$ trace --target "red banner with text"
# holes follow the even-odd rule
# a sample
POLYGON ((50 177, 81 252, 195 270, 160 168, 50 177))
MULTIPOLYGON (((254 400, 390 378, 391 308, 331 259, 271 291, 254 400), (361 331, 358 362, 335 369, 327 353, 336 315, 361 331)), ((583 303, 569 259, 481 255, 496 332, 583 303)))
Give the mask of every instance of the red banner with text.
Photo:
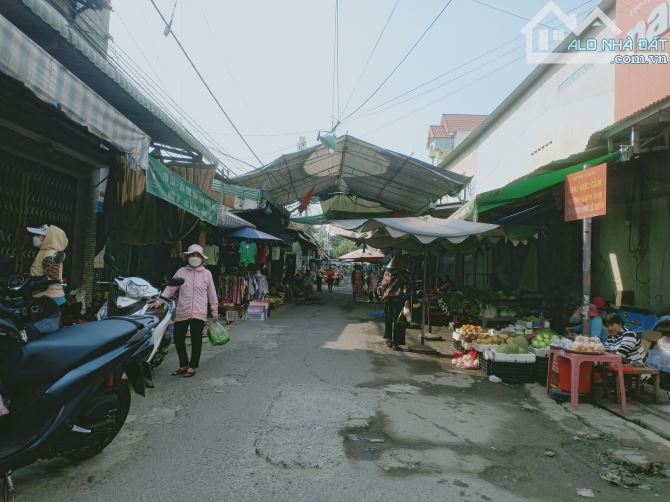
POLYGON ((565 221, 573 221, 598 216, 606 215, 607 173, 607 164, 603 163, 566 176, 565 183, 565 202, 564 206, 565 216, 565 221))

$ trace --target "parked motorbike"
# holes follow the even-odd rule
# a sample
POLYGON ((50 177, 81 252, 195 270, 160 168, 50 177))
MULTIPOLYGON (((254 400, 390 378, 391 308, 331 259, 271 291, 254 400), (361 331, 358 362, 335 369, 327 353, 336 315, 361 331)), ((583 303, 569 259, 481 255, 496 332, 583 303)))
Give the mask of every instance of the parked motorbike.
POLYGON ((27 330, 33 317, 40 313, 33 310, 40 302, 33 302, 33 295, 58 281, 18 274, 14 274, 0 281, 0 475, 3 479, 3 500, 7 502, 14 490, 11 474, 13 470, 29 465, 39 459, 60 456, 74 460, 84 460, 100 453, 115 437, 124 425, 130 407, 131 395, 129 385, 140 395, 145 395, 142 361, 153 349, 153 331, 160 321, 155 315, 123 316, 68 327, 28 341, 27 330))
MULTIPOLYGON (((160 297, 160 291, 143 278, 137 277, 116 277, 114 281, 120 294, 111 296, 101 307, 96 316, 99 321, 114 316, 143 316, 151 313, 159 317, 160 322, 153 332, 154 347, 147 360, 153 369, 159 366, 167 355, 170 342, 170 338, 167 334, 176 309, 175 302, 160 297), (156 301, 162 304, 158 309, 150 309, 149 304, 156 301)), ((105 262, 113 271, 118 272, 114 257, 110 255, 105 255, 105 262)), ((168 286, 180 286, 184 281, 180 278, 173 278, 168 286)))

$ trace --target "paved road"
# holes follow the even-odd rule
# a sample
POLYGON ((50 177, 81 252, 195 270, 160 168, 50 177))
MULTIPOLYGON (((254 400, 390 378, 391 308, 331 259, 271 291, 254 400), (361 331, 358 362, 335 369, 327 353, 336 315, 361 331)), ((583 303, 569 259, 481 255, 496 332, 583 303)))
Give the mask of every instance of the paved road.
POLYGON ((333 293, 321 292, 322 305, 293 305, 279 312, 266 322, 239 322, 233 326, 231 343, 223 348, 206 347, 201 369, 194 379, 180 379, 169 375, 176 365, 174 354, 156 371, 156 389, 149 390, 146 399, 134 396, 130 419, 119 437, 100 456, 76 466, 60 460, 44 461, 17 473, 18 501, 212 501, 429 501, 444 500, 497 501, 531 499, 546 500, 577 500, 576 488, 592 488, 599 500, 658 500, 668 488, 667 479, 644 476, 644 489, 623 490, 600 479, 612 450, 626 445, 658 460, 668 453, 668 444, 598 409, 575 415, 545 399, 540 386, 517 387, 497 385, 452 370, 449 360, 390 351, 380 342, 380 324, 367 315, 379 305, 352 304, 347 286, 333 293))

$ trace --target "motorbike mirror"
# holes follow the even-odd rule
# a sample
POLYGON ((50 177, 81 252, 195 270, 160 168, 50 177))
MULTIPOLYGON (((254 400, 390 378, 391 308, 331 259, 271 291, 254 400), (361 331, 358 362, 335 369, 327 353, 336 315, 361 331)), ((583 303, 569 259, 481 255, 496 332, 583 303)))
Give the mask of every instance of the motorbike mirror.
POLYGON ((185 281, 184 278, 178 277, 173 277, 168 283, 167 285, 173 287, 178 287, 184 284, 185 281))
POLYGON ((52 259, 55 264, 62 264, 66 259, 66 253, 61 251, 58 251, 60 252, 56 252, 53 256, 52 259))

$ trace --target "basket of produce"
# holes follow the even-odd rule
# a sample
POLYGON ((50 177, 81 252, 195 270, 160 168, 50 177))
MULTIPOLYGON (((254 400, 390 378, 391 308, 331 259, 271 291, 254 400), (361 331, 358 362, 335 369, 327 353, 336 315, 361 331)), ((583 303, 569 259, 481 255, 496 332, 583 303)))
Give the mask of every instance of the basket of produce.
POLYGON ((529 352, 527 340, 522 336, 518 336, 514 338, 510 338, 504 343, 499 345, 495 351, 487 351, 482 359, 480 359, 480 368, 487 375, 495 375, 501 379, 504 383, 513 384, 529 383, 533 381, 535 365, 536 360, 535 355, 529 352))

